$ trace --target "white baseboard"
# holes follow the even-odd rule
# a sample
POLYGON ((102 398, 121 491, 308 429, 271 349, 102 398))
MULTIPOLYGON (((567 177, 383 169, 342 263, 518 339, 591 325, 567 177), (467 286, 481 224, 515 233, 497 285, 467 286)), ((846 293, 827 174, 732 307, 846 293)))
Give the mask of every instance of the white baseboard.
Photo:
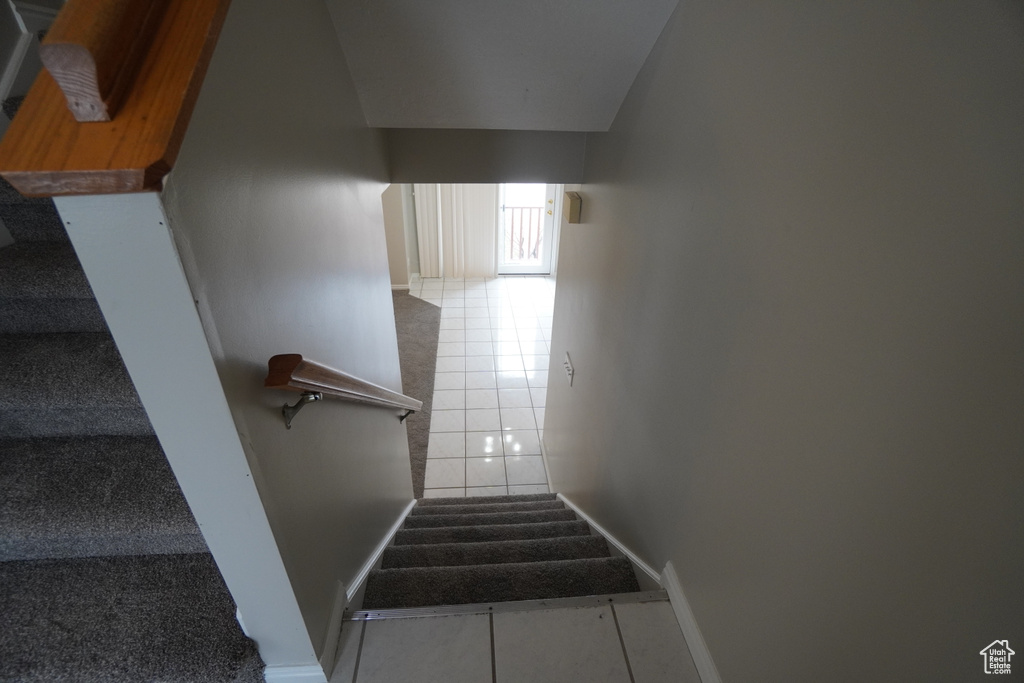
POLYGON ((312 665, 290 666, 283 666, 265 667, 264 678, 267 683, 327 683, 327 678, 322 668, 316 664, 312 665))
POLYGON ((372 555, 362 567, 347 590, 346 598, 348 604, 352 604, 354 599, 362 588, 370 572, 378 565, 385 550, 390 544, 412 509, 417 504, 414 498, 408 504, 391 528, 388 533, 382 540, 372 555))
POLYGON ((655 586, 661 587, 661 577, 654 569, 644 562, 631 550, 623 544, 561 493, 557 493, 557 497, 585 521, 619 552, 628 559, 641 572, 652 581, 655 586))
POLYGON ((543 425, 540 425, 540 431, 541 435, 539 439, 543 466, 544 466, 546 479, 550 491, 554 492, 552 488, 552 482, 551 475, 548 463, 548 459, 547 452, 543 437, 543 425))
POLYGON ((669 596, 670 601, 702 683, 721 683, 721 678, 708 649, 688 602, 685 597, 677 574, 670 560, 666 565, 661 577, 661 582, 669 596))
POLYGON ((409 290, 411 285, 407 284, 392 284, 390 288, 394 291, 409 290))

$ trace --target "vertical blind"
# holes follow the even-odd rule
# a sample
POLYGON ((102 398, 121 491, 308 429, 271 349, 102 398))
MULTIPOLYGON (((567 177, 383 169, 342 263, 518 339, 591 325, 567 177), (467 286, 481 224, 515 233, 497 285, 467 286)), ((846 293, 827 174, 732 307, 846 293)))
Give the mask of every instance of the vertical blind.
POLYGON ((497 268, 498 184, 415 184, 414 190, 421 277, 496 277, 497 268))

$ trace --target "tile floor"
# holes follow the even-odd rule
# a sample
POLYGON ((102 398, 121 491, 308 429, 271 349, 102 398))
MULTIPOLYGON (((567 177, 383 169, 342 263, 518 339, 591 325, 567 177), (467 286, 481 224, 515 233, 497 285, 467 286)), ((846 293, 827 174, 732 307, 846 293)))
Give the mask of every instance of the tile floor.
POLYGON ((650 602, 484 614, 343 622, 337 664, 330 683, 426 682, 464 683, 563 683, 571 680, 592 683, 695 683, 701 682, 669 602, 650 602))
POLYGON ((549 492, 540 448, 548 374, 550 341, 555 284, 554 278, 511 276, 492 279, 414 279, 409 293, 441 307, 441 317, 424 497, 493 495, 549 492))

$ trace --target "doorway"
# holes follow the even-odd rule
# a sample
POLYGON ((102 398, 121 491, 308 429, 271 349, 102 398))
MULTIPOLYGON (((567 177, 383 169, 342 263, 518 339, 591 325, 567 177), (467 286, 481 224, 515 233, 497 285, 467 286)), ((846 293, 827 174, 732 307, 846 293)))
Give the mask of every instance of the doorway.
POLYGON ((558 186, 551 184, 509 184, 500 184, 499 207, 499 243, 498 274, 521 274, 550 275, 558 186))

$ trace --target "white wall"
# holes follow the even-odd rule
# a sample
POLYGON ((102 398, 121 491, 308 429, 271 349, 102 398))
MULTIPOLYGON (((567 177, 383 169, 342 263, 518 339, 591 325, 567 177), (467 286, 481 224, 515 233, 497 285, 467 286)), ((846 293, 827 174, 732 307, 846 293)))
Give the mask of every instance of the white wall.
POLYGON ((654 567, 672 560, 724 681, 972 680, 983 677, 979 651, 996 638, 1024 645, 1024 546, 1020 542, 1024 516, 1024 135, 1024 12, 1019 2, 824 3, 697 0, 679 5, 608 133, 588 136, 582 224, 563 227, 551 359, 572 353, 576 374, 572 389, 553 368, 544 433, 554 489, 568 495, 654 567))
POLYGON ((406 248, 405 220, 403 214, 403 194, 401 185, 389 185, 381 196, 390 278, 392 288, 407 288, 409 284, 409 266, 406 248))
POLYGON ((328 399, 305 408, 286 431, 279 411, 298 394, 263 389, 267 360, 275 354, 295 352, 400 392, 401 384, 381 203, 387 172, 381 135, 366 128, 325 4, 319 0, 295 0, 285 8, 269 0, 253 0, 232 5, 175 169, 162 197, 241 443, 244 447, 313 644, 321 649, 339 579, 348 585, 413 496, 406 433, 395 412, 328 399))

